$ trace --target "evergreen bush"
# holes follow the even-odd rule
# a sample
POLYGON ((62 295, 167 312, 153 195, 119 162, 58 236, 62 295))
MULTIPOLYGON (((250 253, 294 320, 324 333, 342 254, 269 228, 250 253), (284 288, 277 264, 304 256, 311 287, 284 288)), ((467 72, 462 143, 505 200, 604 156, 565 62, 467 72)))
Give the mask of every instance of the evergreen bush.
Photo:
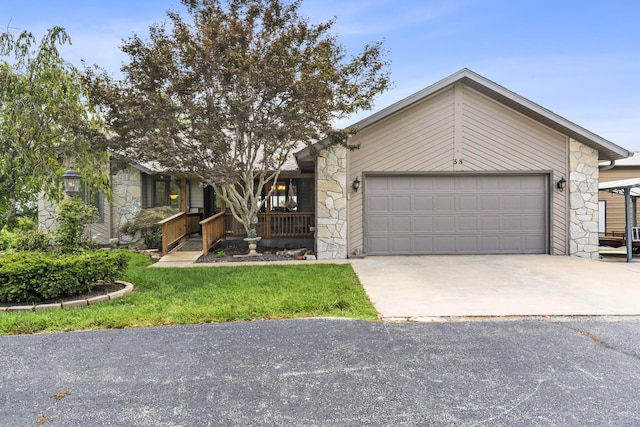
POLYGON ((21 302, 34 303, 45 300, 75 295, 87 292, 99 281, 111 282, 119 277, 124 271, 127 265, 128 258, 125 252, 117 251, 96 251, 78 254, 62 254, 55 252, 23 252, 12 254, 7 254, 0 256, 0 302, 21 302))

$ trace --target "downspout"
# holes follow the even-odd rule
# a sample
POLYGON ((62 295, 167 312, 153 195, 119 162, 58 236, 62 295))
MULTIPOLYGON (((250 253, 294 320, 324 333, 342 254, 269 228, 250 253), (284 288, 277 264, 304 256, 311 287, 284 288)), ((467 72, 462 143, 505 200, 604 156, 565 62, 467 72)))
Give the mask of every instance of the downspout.
POLYGON ((632 234, 631 221, 631 213, 630 215, 631 205, 630 188, 626 187, 628 188, 624 188, 625 206, 626 238, 626 242, 627 262, 632 262, 633 260, 632 234))
POLYGON ((614 168, 616 162, 615 160, 611 160, 609 165, 605 165, 599 166, 599 170, 600 172, 612 169, 613 168, 614 168))

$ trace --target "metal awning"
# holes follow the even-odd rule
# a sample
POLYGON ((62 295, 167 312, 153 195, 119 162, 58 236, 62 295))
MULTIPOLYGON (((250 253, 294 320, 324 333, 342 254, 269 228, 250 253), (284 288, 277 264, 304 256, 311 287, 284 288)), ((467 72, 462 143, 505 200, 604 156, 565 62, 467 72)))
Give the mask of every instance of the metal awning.
POLYGON ((606 191, 618 194, 625 195, 625 189, 629 189, 631 197, 640 197, 640 178, 630 178, 632 179, 627 179, 605 182, 601 182, 599 185, 599 191, 606 191))
POLYGON ((635 217, 637 198, 640 197, 640 178, 631 178, 622 180, 603 182, 599 183, 599 190, 624 195, 625 199, 625 217, 626 227, 625 231, 626 237, 627 262, 632 262, 632 226, 636 225, 637 219, 635 217), (631 211, 632 203, 634 216, 632 224, 631 211))

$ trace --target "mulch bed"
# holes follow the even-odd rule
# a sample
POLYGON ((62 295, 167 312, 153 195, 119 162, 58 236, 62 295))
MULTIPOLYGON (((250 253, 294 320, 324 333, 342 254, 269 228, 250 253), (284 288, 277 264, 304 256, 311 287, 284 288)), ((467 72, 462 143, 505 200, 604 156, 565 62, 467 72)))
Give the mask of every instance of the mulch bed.
POLYGON ((313 254, 312 250, 303 248, 297 248, 293 249, 266 247, 258 246, 257 251, 262 256, 254 257, 236 257, 233 255, 246 255, 249 251, 246 244, 235 244, 232 242, 224 242, 212 250, 208 255, 199 257, 196 263, 212 263, 235 262, 270 261, 288 261, 301 259, 305 259, 304 256, 313 254))

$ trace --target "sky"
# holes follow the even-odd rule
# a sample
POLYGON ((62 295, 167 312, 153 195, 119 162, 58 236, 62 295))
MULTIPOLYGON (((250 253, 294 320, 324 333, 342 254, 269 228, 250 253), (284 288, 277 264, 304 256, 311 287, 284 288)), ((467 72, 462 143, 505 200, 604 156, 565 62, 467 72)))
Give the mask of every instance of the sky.
MULTIPOLYGON (((636 79, 640 74, 640 1, 634 0, 303 0, 300 12, 315 24, 336 18, 333 32, 350 53, 356 54, 366 43, 382 40, 389 51, 393 88, 379 97, 374 110, 360 114, 339 125, 351 124, 440 80, 463 68, 467 68, 618 145, 632 151, 640 151, 640 85, 636 79)), ((65 27, 73 43, 61 49, 65 59, 80 68, 83 60, 88 64, 97 64, 117 76, 121 66, 128 58, 119 50, 123 40, 135 34, 147 38, 149 25, 166 20, 166 10, 184 11, 179 0, 0 0, 0 26, 13 32, 29 30, 39 37, 54 25, 65 27)))

